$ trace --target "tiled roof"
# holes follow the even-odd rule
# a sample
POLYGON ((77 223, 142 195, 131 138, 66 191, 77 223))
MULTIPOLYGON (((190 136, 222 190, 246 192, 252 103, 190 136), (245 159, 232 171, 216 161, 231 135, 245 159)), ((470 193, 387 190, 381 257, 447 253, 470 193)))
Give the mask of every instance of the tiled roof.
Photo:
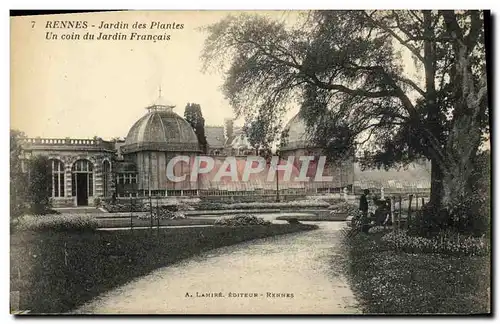
POLYGON ((210 148, 223 148, 225 140, 224 135, 224 127, 222 126, 205 126, 205 135, 210 148))

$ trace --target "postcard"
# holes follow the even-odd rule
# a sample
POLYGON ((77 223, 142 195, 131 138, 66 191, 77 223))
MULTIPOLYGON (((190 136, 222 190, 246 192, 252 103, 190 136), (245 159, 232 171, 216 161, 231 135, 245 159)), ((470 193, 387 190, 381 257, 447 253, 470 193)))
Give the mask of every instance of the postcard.
POLYGON ((491 152, 490 148, 491 22, 489 10, 380 10, 154 11, 49 12, 11 13, 10 73, 11 79, 10 162, 10 311, 16 315, 60 314, 225 315, 413 315, 418 314, 491 315, 491 152))

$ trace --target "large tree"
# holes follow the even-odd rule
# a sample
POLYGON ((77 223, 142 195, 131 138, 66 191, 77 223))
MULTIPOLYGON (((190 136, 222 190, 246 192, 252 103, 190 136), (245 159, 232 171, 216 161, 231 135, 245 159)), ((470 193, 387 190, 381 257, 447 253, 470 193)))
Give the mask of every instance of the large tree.
POLYGON ((201 107, 199 104, 193 103, 188 103, 185 108, 184 117, 193 128, 197 137, 202 152, 206 154, 208 149, 208 143, 205 134, 205 120, 202 114, 201 107))
POLYGON ((325 148, 325 153, 334 157, 344 156, 353 149, 364 149, 363 164, 387 167, 411 162, 424 157, 431 161, 431 203, 437 209, 443 206, 452 209, 470 193, 472 166, 483 136, 488 132, 488 120, 483 11, 316 11, 305 13, 292 28, 267 17, 256 15, 230 16, 207 28, 208 35, 202 57, 208 67, 217 62, 228 71, 223 90, 236 113, 248 116, 266 114, 268 123, 278 123, 282 112, 287 110, 292 99, 299 99, 301 115, 307 123, 312 141, 325 148), (408 63, 408 58, 413 58, 413 64, 408 63))

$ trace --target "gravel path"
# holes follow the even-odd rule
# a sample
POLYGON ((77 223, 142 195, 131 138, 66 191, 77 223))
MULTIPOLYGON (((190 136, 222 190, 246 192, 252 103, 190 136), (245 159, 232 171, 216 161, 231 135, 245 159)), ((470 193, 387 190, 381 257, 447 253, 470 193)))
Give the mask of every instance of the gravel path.
POLYGON ((73 313, 114 314, 303 314, 328 314, 357 313, 356 302, 350 289, 340 271, 339 260, 342 256, 339 247, 339 230, 346 224, 343 222, 316 222, 320 228, 316 230, 262 239, 213 250, 168 267, 163 268, 103 295, 78 309, 73 313))

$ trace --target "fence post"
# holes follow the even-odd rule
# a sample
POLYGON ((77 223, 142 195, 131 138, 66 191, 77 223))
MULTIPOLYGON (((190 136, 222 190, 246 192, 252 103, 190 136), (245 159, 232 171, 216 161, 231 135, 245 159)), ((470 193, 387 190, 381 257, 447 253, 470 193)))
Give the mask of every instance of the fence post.
POLYGON ((402 197, 400 194, 399 199, 399 211, 397 223, 398 223, 398 229, 400 225, 400 222, 402 214, 402 197))
POLYGON ((159 215, 160 217, 159 208, 159 198, 158 196, 156 201, 157 201, 156 205, 157 211, 157 229, 159 235, 160 227, 160 219, 159 215))
POLYGON ((150 213, 150 228, 152 231, 153 227, 153 214, 152 199, 151 195, 149 192, 149 197, 150 213))
POLYGON ((65 266, 68 266, 68 255, 67 248, 67 244, 65 241, 64 246, 64 260, 65 266))
POLYGON ((419 204, 418 194, 415 195, 416 210, 417 212, 418 210, 418 202, 419 204))
POLYGON ((392 196, 390 198, 390 211, 391 221, 394 227, 395 221, 395 198, 396 197, 392 196))
POLYGON ((408 214, 407 221, 407 225, 411 220, 412 206, 413 194, 410 194, 409 197, 408 214))

